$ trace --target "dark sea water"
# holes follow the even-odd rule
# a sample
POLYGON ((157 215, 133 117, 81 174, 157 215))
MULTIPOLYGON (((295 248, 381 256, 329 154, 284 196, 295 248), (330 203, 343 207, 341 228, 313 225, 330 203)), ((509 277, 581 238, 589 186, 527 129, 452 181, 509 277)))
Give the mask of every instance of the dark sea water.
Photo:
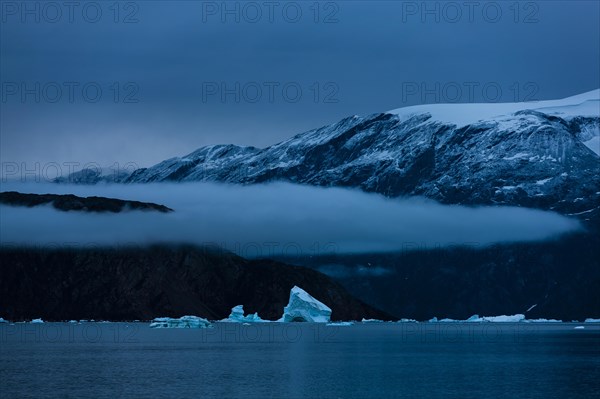
POLYGON ((0 398, 328 398, 481 398, 496 397, 519 398, 600 398, 600 324, 487 323, 483 324, 447 323, 378 323, 339 327, 310 324, 257 324, 248 326, 230 323, 217 323, 213 329, 149 329, 147 323, 48 323, 44 324, 0 324, 0 398), (579 325, 585 325, 585 329, 573 329, 579 325))

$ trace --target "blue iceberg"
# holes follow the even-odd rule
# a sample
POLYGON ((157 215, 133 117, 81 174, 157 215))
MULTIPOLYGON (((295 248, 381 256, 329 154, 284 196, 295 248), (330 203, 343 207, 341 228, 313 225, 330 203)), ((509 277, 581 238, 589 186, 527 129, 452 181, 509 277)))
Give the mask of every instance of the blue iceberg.
POLYGON ((331 309, 327 306, 313 297, 301 288, 294 286, 291 290, 288 306, 284 307, 284 312, 282 318, 278 321, 287 322, 305 322, 326 323, 330 322, 331 313, 331 309))
POLYGON ((260 318, 257 313, 251 314, 244 316, 244 312, 243 305, 238 305, 232 308, 231 313, 227 319, 221 321, 228 322, 250 323, 261 322, 269 322, 260 318))

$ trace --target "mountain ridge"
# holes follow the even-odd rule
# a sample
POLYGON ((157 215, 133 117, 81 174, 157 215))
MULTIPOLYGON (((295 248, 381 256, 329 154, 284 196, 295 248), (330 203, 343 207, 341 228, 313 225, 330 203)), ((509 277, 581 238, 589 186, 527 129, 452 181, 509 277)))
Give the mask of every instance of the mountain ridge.
POLYGON ((474 104, 437 104, 409 107, 363 117, 351 116, 336 123, 302 133, 263 149, 230 145, 203 146, 185 156, 168 159, 151 167, 138 169, 128 175, 105 176, 87 171, 79 172, 59 181, 94 183, 102 181, 131 183, 207 181, 240 184, 253 184, 276 181, 322 186, 351 187, 392 197, 409 196, 422 196, 447 204, 480 205, 511 205, 553 210, 563 214, 577 214, 596 217, 600 200, 600 150, 595 148, 600 139, 600 89, 561 100, 530 103, 474 104), (470 115, 465 125, 465 110, 476 113, 483 109, 480 114, 487 120, 470 115), (451 113, 457 113, 459 121, 447 121, 451 113))

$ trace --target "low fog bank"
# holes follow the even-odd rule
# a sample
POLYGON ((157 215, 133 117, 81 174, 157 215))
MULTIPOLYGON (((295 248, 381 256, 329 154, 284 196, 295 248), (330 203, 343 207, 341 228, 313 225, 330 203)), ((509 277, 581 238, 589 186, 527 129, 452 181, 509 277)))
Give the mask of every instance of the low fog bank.
POLYGON ((422 198, 394 199, 344 188, 321 188, 283 183, 245 186, 204 183, 165 183, 130 185, 96 185, 92 186, 22 183, 2 183, 1 191, 17 191, 25 193, 74 194, 80 196, 99 196, 163 204, 175 210, 172 214, 159 214, 155 212, 132 211, 116 214, 101 214, 58 211, 49 206, 30 208, 0 206, 0 240, 3 245, 53 246, 140 245, 155 243, 187 243, 222 247, 247 257, 314 255, 334 253, 390 252, 415 247, 440 247, 464 244, 482 246, 505 242, 537 241, 551 239, 565 233, 582 229, 578 221, 551 212, 511 207, 470 207, 442 205, 422 198))

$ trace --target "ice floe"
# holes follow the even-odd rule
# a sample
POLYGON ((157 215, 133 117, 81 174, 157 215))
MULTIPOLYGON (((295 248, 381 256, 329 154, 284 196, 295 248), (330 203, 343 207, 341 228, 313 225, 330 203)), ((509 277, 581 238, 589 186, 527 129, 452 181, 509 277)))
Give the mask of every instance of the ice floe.
POLYGON ((207 319, 195 316, 184 316, 177 319, 178 318, 161 317, 153 319, 151 325, 150 323, 150 328, 207 328, 212 327, 211 323, 207 319))
POLYGON ((331 322, 326 324, 326 326, 350 326, 354 325, 354 322, 348 321, 342 321, 338 322, 331 322))
MULTIPOLYGON (((487 322, 514 322, 537 323, 562 323, 562 320, 541 318, 535 319, 526 319, 523 314, 508 315, 492 316, 485 316, 481 317, 477 314, 472 316, 465 320, 459 320, 447 318, 442 319, 438 319, 435 317, 427 321, 430 322, 455 322, 459 323, 466 322, 472 322, 476 323, 487 322)), ((600 319, 586 319, 586 322, 600 322, 600 319)), ((402 319, 403 321, 407 319, 402 319)))
POLYGON ((556 319, 550 319, 540 318, 538 319, 527 319, 523 320, 524 322, 541 323, 561 323, 564 321, 556 319))
MULTIPOLYGON (((465 320, 459 320, 447 318, 439 319, 436 316, 429 320, 429 322, 514 322, 529 321, 524 319, 526 317, 522 314, 517 314, 515 315, 486 316, 481 317, 478 315, 474 315, 465 320)), ((539 320, 542 321, 542 319, 539 320)))

